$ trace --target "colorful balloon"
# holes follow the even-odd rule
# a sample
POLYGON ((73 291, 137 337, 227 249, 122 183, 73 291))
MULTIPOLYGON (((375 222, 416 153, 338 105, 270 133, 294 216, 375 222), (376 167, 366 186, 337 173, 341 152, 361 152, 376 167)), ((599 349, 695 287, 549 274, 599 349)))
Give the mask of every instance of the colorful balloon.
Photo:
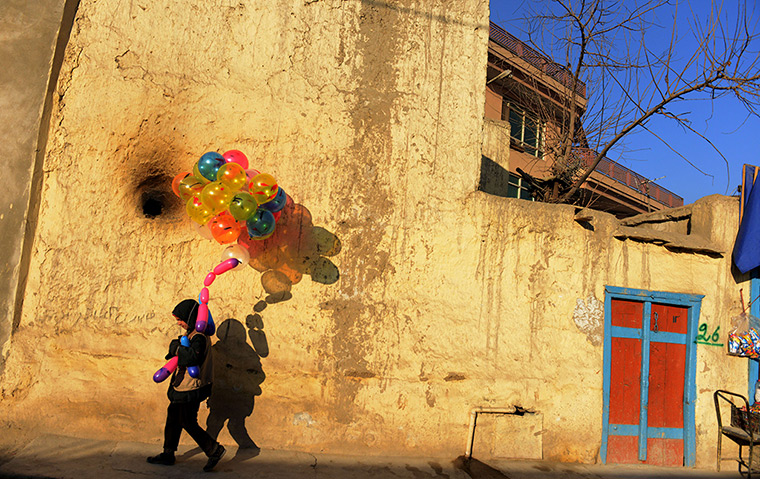
POLYGON ((234 191, 238 191, 246 186, 247 178, 244 170, 238 163, 227 163, 220 167, 217 173, 217 181, 219 181, 234 191))
POLYGON ((206 303, 201 303, 198 308, 198 310, 195 328, 197 332, 204 332, 206 328, 208 319, 208 307, 206 303))
POLYGON ((208 227, 214 239, 221 244, 228 244, 236 241, 240 234, 242 228, 240 223, 238 223, 232 215, 227 212, 222 212, 211 219, 208 224, 208 227))
POLYGON ((165 380, 176 370, 178 362, 178 357, 174 356, 162 367, 153 375, 153 379, 157 384, 165 380))
POLYGON ((276 196, 278 189, 277 183, 274 177, 266 173, 262 173, 257 175, 250 181, 248 186, 251 194, 256 200, 258 204, 262 204, 271 200, 276 196))
POLYGON ((210 310, 209 309, 208 316, 208 321, 205 332, 206 335, 211 336, 215 333, 216 329, 212 314, 210 310))
MULTIPOLYGON (((247 248, 241 244, 237 244, 228 247, 224 250, 220 261, 225 261, 231 258, 238 260, 239 264, 232 270, 234 271, 242 269, 247 265, 250 259, 250 254, 247 248)), ((246 235, 240 235, 243 236, 248 236, 246 235)))
POLYGON ((241 166, 245 171, 249 166, 249 162, 245 154, 238 150, 229 150, 222 155, 227 163, 235 163, 241 166))
POLYGON ((210 271, 204 279, 204 286, 208 287, 209 286, 213 283, 216 278, 216 274, 210 271))
POLYGON ((256 200, 249 193, 243 192, 238 192, 232 198, 229 207, 230 214, 238 221, 245 221, 255 212, 258 207, 256 200))
POLYGON ((237 266, 238 266, 239 262, 236 258, 231 258, 222 262, 214 268, 213 273, 218 276, 226 272, 231 270, 237 266))
POLYGON ((199 196, 195 195, 187 201, 186 210, 189 217, 198 224, 203 225, 214 216, 214 212, 206 206, 199 196))
POLYGON ((179 184, 185 177, 190 176, 190 173, 184 172, 175 176, 172 182, 172 190, 176 196, 181 197, 178 187, 179 187, 179 184))
POLYGON ((189 366, 188 368, 187 366, 187 371, 190 377, 194 378, 198 378, 200 374, 199 367, 197 366, 189 366))
POLYGON ((178 182, 177 187, 177 193, 180 198, 184 201, 188 200, 193 196, 200 193, 203 188, 203 183, 196 177, 187 173, 187 176, 183 178, 178 182))
POLYGON ((218 181, 212 181, 204 187, 201 193, 201 199, 208 208, 216 214, 220 213, 226 209, 227 209, 233 196, 233 193, 228 186, 225 185, 218 181))
POLYGON ((261 207, 270 211, 274 213, 281 211, 285 207, 287 200, 287 195, 283 188, 278 188, 277 193, 273 199, 265 203, 261 204, 261 207))
POLYGON ((210 182, 212 180, 209 180, 204 177, 203 176, 198 169, 198 163, 196 162, 193 167, 193 168, 192 172, 194 177, 198 179, 199 182, 203 185, 204 185, 210 182))
POLYGON ((248 234, 253 238, 262 238, 268 236, 273 233, 275 226, 275 220, 273 214, 267 210, 259 208, 246 222, 248 234))
POLYGON ((261 173, 261 172, 255 169, 246 169, 246 174, 249 184, 254 177, 261 173))
POLYGON ((207 152, 197 161, 197 169, 204 178, 212 182, 217 180, 217 173, 220 167, 225 164, 225 160, 222 155, 216 152, 207 152))

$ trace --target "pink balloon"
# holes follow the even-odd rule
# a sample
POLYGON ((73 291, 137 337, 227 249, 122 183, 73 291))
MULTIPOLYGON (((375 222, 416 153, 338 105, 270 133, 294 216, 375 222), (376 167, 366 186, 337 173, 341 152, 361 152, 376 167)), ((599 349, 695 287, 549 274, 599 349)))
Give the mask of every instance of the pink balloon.
POLYGON ((208 288, 204 287, 201 291, 200 295, 200 299, 201 303, 208 303, 209 299, 209 292, 208 288))
POLYGON ((178 357, 174 356, 161 368, 153 375, 153 379, 156 383, 160 383, 166 379, 176 370, 178 363, 178 357))
POLYGON ((204 332, 206 328, 208 319, 208 305, 202 302, 198 309, 198 313, 195 327, 196 331, 200 332, 204 332))
POLYGON ((214 275, 220 275, 226 272, 235 267, 240 263, 236 258, 231 258, 224 261, 215 267, 213 271, 214 275))
POLYGON ((205 277, 204 282, 204 286, 208 287, 209 286, 213 283, 216 278, 216 274, 212 272, 205 277))
POLYGON ((245 154, 238 150, 229 150, 222 155, 227 163, 231 163, 230 162, 239 164, 244 170, 249 168, 249 162, 245 154))

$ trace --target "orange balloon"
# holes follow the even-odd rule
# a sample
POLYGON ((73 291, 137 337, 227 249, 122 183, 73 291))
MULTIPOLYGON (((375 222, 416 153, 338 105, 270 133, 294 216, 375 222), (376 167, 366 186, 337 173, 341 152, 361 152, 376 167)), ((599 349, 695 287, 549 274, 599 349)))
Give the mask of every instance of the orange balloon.
POLYGON ((190 173, 184 172, 182 172, 175 176, 172 182, 172 190, 176 196, 181 197, 181 195, 179 189, 179 184, 185 177, 190 176, 190 173))
POLYGON ((221 244, 226 244, 235 242, 240 235, 241 229, 241 225, 228 212, 224 212, 217 215, 209 221, 209 229, 215 240, 221 244))

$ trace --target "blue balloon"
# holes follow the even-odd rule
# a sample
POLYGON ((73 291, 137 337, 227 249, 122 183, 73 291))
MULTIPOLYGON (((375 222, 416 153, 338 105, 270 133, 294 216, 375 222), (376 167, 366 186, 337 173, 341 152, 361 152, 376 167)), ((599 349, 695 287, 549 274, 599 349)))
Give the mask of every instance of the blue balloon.
POLYGON ((254 214, 246 220, 246 223, 249 236, 253 238, 258 238, 267 236, 273 232, 275 228, 275 219, 273 213, 270 211, 259 207, 254 214))
POLYGON ((205 332, 206 335, 211 336, 215 334, 215 324, 210 310, 209 309, 208 316, 208 321, 207 326, 205 332))
POLYGON ((185 347, 190 347, 190 342, 187 336, 182 336, 180 340, 180 344, 185 347))
POLYGON ((218 169, 226 163, 222 155, 216 152, 207 152, 201 156, 201 157, 198 161, 198 170, 204 178, 210 181, 216 181, 218 169))
POLYGON ((271 200, 267 202, 260 205, 260 207, 270 211, 273 213, 277 212, 281 210, 285 207, 287 200, 287 196, 283 188, 279 187, 278 191, 275 197, 271 200))
POLYGON ((198 378, 200 374, 198 366, 189 366, 187 369, 188 374, 193 378, 198 378))

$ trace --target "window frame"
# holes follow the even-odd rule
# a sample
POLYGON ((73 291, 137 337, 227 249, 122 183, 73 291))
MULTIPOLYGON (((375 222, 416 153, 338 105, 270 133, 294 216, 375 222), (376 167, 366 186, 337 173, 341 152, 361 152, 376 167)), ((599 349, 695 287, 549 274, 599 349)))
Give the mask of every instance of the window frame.
POLYGON ((530 190, 526 184, 525 185, 523 179, 520 175, 509 172, 508 174, 507 197, 526 200, 531 201, 535 201, 532 195, 531 196, 530 190), (517 196, 512 196, 510 193, 510 187, 516 188, 517 192, 517 196), (522 197, 524 193, 526 197, 522 197))
POLYGON ((526 109, 515 103, 506 100, 503 102, 502 119, 510 124, 510 137, 517 142, 520 149, 524 152, 538 159, 543 159, 545 154, 544 148, 546 124, 526 109), (536 140, 534 144, 528 143, 525 140, 526 125, 527 121, 533 121, 536 125, 535 132, 536 140), (516 134, 513 122, 511 118, 513 111, 519 116, 520 131, 518 136, 516 134))

